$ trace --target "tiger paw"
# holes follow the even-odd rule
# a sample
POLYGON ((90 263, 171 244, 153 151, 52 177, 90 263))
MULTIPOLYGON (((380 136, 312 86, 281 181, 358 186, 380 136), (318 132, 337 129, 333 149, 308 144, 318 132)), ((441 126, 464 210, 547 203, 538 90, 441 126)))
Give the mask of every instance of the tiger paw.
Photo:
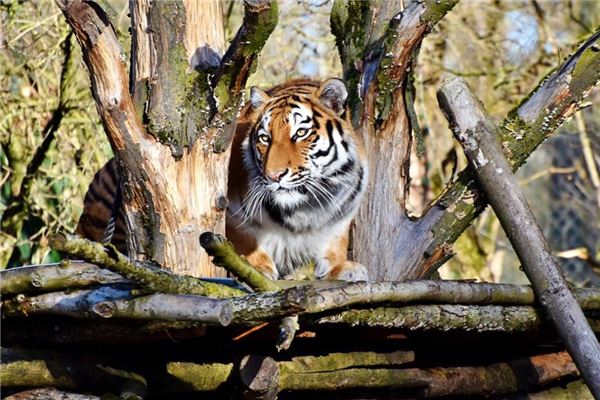
POLYGON ((357 262, 351 261, 346 261, 341 264, 337 265, 330 270, 325 279, 336 280, 342 280, 352 282, 369 281, 368 272, 367 268, 363 265, 357 262))

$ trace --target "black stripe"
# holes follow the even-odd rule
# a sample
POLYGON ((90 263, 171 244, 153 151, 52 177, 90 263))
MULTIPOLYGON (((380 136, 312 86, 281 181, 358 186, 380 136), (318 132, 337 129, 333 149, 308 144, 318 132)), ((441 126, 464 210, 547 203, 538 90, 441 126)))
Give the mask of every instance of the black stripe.
POLYGON ((338 157, 338 151, 333 138, 333 125, 330 120, 328 120, 326 125, 326 129, 329 137, 329 139, 334 150, 334 153, 331 160, 325 165, 324 164, 323 168, 327 168, 328 167, 336 161, 337 161, 338 157))
MULTIPOLYGON (((331 121, 327 121, 326 128, 329 140, 329 145, 327 149, 325 150, 320 150, 310 157, 315 158, 316 158, 328 156, 331 150, 335 145, 335 143, 333 139, 333 127, 331 123, 331 121)), ((336 152, 337 154, 337 149, 336 152)))
POLYGON ((98 202, 102 204, 106 208, 111 211, 114 200, 113 193, 109 191, 108 193, 102 194, 97 192, 95 184, 91 184, 86 195, 85 204, 92 202, 98 202))
POLYGON ((347 174, 353 170, 355 165, 354 160, 350 159, 348 161, 343 164, 340 168, 328 176, 333 177, 338 177, 338 176, 347 174))

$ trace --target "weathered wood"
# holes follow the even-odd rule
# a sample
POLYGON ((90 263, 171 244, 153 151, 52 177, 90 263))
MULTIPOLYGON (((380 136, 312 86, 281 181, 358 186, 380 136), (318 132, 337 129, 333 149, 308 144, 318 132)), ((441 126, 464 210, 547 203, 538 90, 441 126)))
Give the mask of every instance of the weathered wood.
POLYGON ((102 269, 95 265, 90 263, 75 261, 65 260, 59 263, 45 265, 27 266, 0 271, 0 295, 4 296, 13 295, 20 293, 25 293, 46 292, 70 288, 76 289, 97 284, 102 284, 122 282, 128 282, 125 278, 108 270, 102 269))
POLYGON ((464 80, 457 78, 444 84, 438 93, 438 100, 456 138, 461 144, 468 159, 489 202, 492 206, 516 252, 539 300, 579 368, 592 393, 600 399, 600 346, 574 296, 570 291, 560 268, 549 247, 524 195, 511 171, 511 167, 503 154, 503 150, 497 139, 497 129, 487 115, 481 104, 471 92, 464 80))
POLYGON ((397 351, 389 353, 366 352, 331 353, 320 356, 297 356, 292 358, 291 361, 282 361, 279 363, 282 371, 289 374, 319 372, 335 370, 340 370, 348 368, 383 366, 398 366, 415 361, 415 356, 413 351, 397 351))
POLYGON ((231 300, 218 300, 200 296, 186 295, 153 294, 147 296, 131 299, 114 300, 97 302, 92 307, 93 311, 100 316, 106 318, 118 318, 173 321, 195 321, 218 324, 225 327, 231 322, 233 314, 233 306, 231 300))
POLYGON ((280 372, 278 363, 270 357, 253 356, 249 355, 243 358, 240 364, 240 379, 243 386, 243 390, 242 394, 244 399, 255 400, 272 400, 276 398, 279 390, 278 386, 280 378, 280 372))
POLYGON ((188 391, 192 390, 199 391, 213 391, 223 387, 230 379, 234 367, 234 363, 215 363, 199 364, 191 362, 168 362, 166 369, 167 373, 176 380, 169 391, 176 391, 179 387, 179 391, 188 391))
POLYGON ((203 281, 194 277, 172 273, 146 263, 132 261, 112 247, 105 247, 101 244, 76 237, 67 237, 60 235, 55 235, 50 238, 50 244, 52 248, 95 264, 103 266, 138 284, 148 290, 156 292, 178 294, 192 294, 213 297, 230 297, 245 294, 240 290, 219 284, 203 281))
MULTIPOLYGON (((419 332, 431 331, 438 332, 478 332, 533 333, 550 332, 551 327, 549 322, 541 311, 529 306, 509 306, 505 307, 489 305, 480 306, 444 305, 415 305, 399 307, 381 307, 369 309, 352 309, 322 317, 306 317, 311 321, 304 321, 305 326, 319 325, 332 326, 354 326, 374 328, 399 328, 419 332)), ((590 322, 595 332, 600 332, 600 321, 591 314, 590 322)))
POLYGON ((592 395, 588 388, 582 380, 578 380, 561 387, 554 387, 541 391, 529 394, 525 396, 520 396, 518 400, 594 400, 592 395))
POLYGON ((196 243, 200 232, 208 230, 221 233, 225 232, 225 211, 221 200, 226 197, 230 142, 242 92, 252 68, 236 68, 241 56, 254 61, 276 23, 277 9, 274 1, 248 1, 241 37, 245 43, 234 43, 226 64, 221 64, 221 57, 225 48, 221 4, 218 0, 197 1, 185 0, 162 2, 143 0, 130 2, 132 21, 132 43, 131 96, 122 58, 122 50, 106 16, 98 4, 79 0, 56 0, 79 40, 92 82, 92 89, 102 122, 119 163, 128 231, 128 253, 136 260, 150 260, 167 269, 195 276, 215 276, 219 273, 196 243), (221 65, 219 78, 211 83, 210 78, 221 65), (226 91, 225 77, 235 84, 226 91), (216 84, 222 84, 219 91, 215 90, 216 84))
POLYGON ((60 391, 54 388, 43 388, 39 389, 33 389, 20 392, 4 397, 5 400, 102 400, 99 396, 85 394, 69 393, 71 392, 60 391))
POLYGON ((85 290, 62 292, 54 292, 28 297, 24 295, 20 295, 13 299, 4 301, 2 307, 4 317, 26 317, 30 315, 59 315, 77 318, 125 318, 131 320, 192 321, 227 326, 231 322, 233 314, 233 306, 231 300, 219 300, 200 296, 188 295, 154 294, 142 297, 132 298, 130 286, 103 286, 93 290, 85 290))

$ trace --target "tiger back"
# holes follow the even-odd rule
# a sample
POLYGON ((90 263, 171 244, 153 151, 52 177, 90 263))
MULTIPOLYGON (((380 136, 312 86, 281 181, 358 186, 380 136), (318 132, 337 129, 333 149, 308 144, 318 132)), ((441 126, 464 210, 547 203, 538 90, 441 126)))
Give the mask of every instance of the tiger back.
MULTIPOLYGON (((299 269, 312 261, 315 265, 315 276, 320 279, 368 280, 365 266, 347 260, 348 228, 365 190, 367 173, 364 152, 360 140, 351 126, 349 113, 345 109, 347 92, 342 80, 330 79, 321 83, 308 80, 293 80, 265 91, 252 87, 250 101, 243 108, 238 119, 233 141, 229 175, 226 233, 238 252, 246 257, 254 267, 271 279, 296 278, 299 269)), ((94 178, 86 195, 84 211, 75 232, 96 241, 101 241, 112 214, 115 228, 111 242, 122 252, 126 249, 126 235, 122 207, 114 207, 119 183, 115 162, 111 160, 94 178)))

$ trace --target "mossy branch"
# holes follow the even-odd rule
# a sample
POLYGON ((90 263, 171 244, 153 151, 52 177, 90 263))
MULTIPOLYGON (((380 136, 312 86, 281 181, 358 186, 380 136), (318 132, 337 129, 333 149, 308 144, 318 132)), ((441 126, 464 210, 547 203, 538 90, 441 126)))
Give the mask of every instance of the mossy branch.
POLYGON ((232 243, 227 240, 224 236, 210 232, 205 232, 200 237, 200 244, 213 259, 213 263, 224 268, 231 273, 242 282, 248 284, 253 290, 261 292, 268 291, 279 291, 280 287, 259 272, 244 258, 237 253, 232 243))
POLYGON ((146 380, 138 374, 109 367, 96 362, 88 362, 85 356, 75 356, 47 351, 37 351, 1 348, 2 369, 0 367, 0 379, 3 387, 42 387, 51 386, 59 388, 71 389, 84 388, 102 393, 108 393, 133 399, 142 399, 146 393, 146 380))
POLYGON ((275 28, 278 20, 278 5, 276 0, 244 0, 244 18, 242 24, 221 61, 218 70, 211 79, 214 99, 213 110, 213 115, 217 113, 224 113, 225 119, 230 120, 237 112, 242 93, 245 88, 247 79, 256 67, 256 61, 268 38, 275 28))
POLYGON ((223 285, 204 281, 194 277, 176 274, 163 270, 156 266, 145 263, 132 261, 111 246, 105 247, 101 244, 77 237, 66 237, 62 235, 53 235, 50 239, 50 246, 56 250, 64 252, 70 255, 104 267, 138 284, 144 288, 154 292, 176 294, 191 294, 212 297, 231 297, 245 295, 243 291, 223 285))
POLYGON ((65 260, 57 264, 29 266, 9 269, 0 271, 0 296, 14 295, 19 293, 48 292, 67 289, 74 289, 86 287, 98 284, 103 284, 121 282, 128 282, 122 276, 114 273, 109 270, 103 269, 93 264, 77 261, 65 260))

